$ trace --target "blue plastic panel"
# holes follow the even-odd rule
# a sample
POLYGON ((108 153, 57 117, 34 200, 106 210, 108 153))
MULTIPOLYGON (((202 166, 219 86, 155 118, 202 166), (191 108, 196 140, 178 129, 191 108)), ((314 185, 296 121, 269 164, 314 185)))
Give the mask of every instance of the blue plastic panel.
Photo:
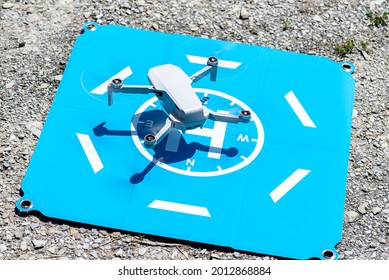
POLYGON ((102 26, 95 24, 96 30, 89 30, 84 26, 85 32, 78 37, 22 185, 24 195, 17 203, 18 209, 25 212, 36 210, 49 217, 118 229, 231 247, 235 249, 298 259, 325 258, 322 251, 329 250, 338 258, 334 246, 341 241, 354 89, 355 83, 351 75, 354 69, 352 64, 343 65, 325 58, 287 52, 261 47, 180 35, 153 32, 112 25, 102 26), (249 124, 229 124, 207 121, 204 128, 182 134, 175 129, 154 149, 145 149, 142 142, 144 134, 158 131, 167 116, 154 95, 134 95, 116 94, 114 106, 108 107, 106 87, 112 77, 121 77, 125 84, 148 84, 147 73, 151 67, 169 63, 180 66, 189 76, 201 69, 203 61, 213 54, 220 59, 217 82, 205 78, 193 85, 199 97, 208 108, 236 114, 243 109, 251 109, 253 117, 249 124))

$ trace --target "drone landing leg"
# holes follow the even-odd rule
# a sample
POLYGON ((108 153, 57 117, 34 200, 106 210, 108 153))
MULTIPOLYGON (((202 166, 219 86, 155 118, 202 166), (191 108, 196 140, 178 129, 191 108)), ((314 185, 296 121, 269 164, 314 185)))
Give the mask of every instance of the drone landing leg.
POLYGON ((156 135, 151 134, 147 134, 144 138, 144 143, 147 148, 152 148, 154 147, 164 139, 168 134, 173 125, 173 122, 168 118, 167 117, 165 124, 161 129, 156 135))

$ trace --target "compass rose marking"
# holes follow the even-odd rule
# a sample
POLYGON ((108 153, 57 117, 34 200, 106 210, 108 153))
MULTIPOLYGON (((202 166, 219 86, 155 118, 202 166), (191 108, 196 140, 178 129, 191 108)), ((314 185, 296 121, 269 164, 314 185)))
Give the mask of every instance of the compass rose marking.
POLYGON ((304 126, 309 127, 316 128, 316 126, 304 108, 295 95, 291 90, 289 93, 288 93, 284 96, 287 101, 301 122, 304 126))
POLYGON ((311 170, 299 169, 298 169, 293 173, 277 187, 270 193, 270 195, 274 203, 275 203, 280 199, 296 185, 307 175, 311 172, 311 170))
POLYGON ((99 171, 104 167, 96 150, 89 136, 90 135, 84 134, 76 133, 77 136, 89 162, 95 174, 99 171))
POLYGON ((128 66, 122 70, 108 79, 103 83, 91 91, 91 93, 101 95, 108 91, 107 90, 108 85, 112 82, 113 79, 117 78, 123 80, 132 75, 132 71, 130 67, 128 66))
POLYGON ((211 216, 207 208, 205 207, 196 206, 192 205, 184 204, 172 202, 159 200, 154 200, 151 204, 146 207, 151 208, 163 210, 176 212, 188 214, 201 216, 208 217, 210 218, 211 216))

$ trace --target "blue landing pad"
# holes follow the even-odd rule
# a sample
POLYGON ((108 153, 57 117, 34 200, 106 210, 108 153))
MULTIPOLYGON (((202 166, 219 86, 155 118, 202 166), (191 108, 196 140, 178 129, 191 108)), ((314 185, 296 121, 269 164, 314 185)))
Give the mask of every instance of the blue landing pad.
POLYGON ((262 47, 187 36, 146 31, 111 25, 105 26, 90 23, 84 25, 83 32, 77 39, 58 90, 22 184, 24 195, 17 203, 17 208, 24 212, 35 210, 49 217, 117 229, 230 247, 240 250, 297 259, 337 259, 335 245, 341 241, 354 89, 355 83, 351 75, 355 67, 349 63, 338 63, 325 58, 287 52, 262 47), (121 78, 125 84, 148 85, 147 73, 151 67, 166 64, 177 65, 190 76, 203 68, 209 55, 219 58, 219 67, 215 83, 205 78, 193 85, 198 96, 209 109, 237 115, 242 109, 251 110, 253 120, 249 123, 230 124, 207 121, 204 127, 183 133, 173 128, 167 137, 153 149, 146 149, 142 142, 144 135, 157 132, 168 118, 154 94, 115 94, 115 102, 110 108, 107 104, 107 85, 115 77, 121 78))

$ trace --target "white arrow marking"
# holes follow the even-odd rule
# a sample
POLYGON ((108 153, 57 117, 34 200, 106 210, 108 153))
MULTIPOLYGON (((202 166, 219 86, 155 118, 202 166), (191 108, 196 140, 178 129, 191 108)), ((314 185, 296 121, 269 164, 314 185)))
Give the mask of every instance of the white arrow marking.
POLYGON ((207 217, 211 217, 210 213, 206 207, 202 207, 185 204, 171 202, 159 200, 155 200, 147 207, 151 208, 170 211, 201 216, 207 217))
POLYGON ((107 90, 108 85, 112 82, 113 79, 117 78, 123 80, 132 75, 132 71, 130 67, 128 66, 113 76, 97 87, 91 91, 91 93, 101 95, 108 91, 107 90))
POLYGON ((298 183, 307 175, 311 172, 311 170, 299 169, 298 169, 293 173, 284 181, 276 188, 270 193, 270 195, 274 203, 275 203, 280 199, 288 192, 298 183))
POLYGON ((309 127, 316 128, 316 127, 312 120, 293 92, 291 91, 284 96, 287 101, 301 122, 304 126, 309 127))
MULTIPOLYGON (((220 60, 219 58, 218 62, 218 66, 224 68, 235 69, 239 67, 242 63, 241 62, 237 62, 225 60, 220 60)), ((186 56, 190 63, 200 64, 205 65, 207 65, 208 57, 204 57, 191 55, 186 55, 186 56)))
POLYGON ((85 153, 90 164, 95 174, 99 171, 104 167, 90 138, 89 135, 84 134, 76 133, 77 136, 85 153))

